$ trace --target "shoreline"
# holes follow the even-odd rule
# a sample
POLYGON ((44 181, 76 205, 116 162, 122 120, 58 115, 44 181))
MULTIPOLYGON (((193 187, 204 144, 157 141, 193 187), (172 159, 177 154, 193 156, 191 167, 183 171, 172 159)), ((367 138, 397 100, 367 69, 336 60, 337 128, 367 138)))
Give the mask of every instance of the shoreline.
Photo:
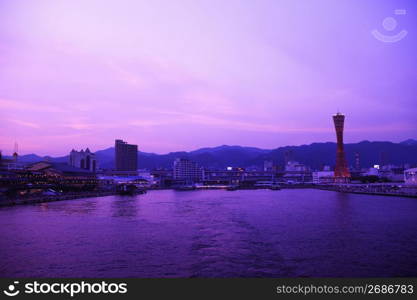
POLYGON ((0 199, 0 207, 19 205, 31 204, 51 202, 68 200, 72 200, 84 198, 101 197, 114 195, 118 193, 111 191, 103 191, 101 192, 88 192, 80 194, 74 194, 54 195, 46 196, 48 195, 27 198, 5 199, 0 199))
MULTIPOLYGON (((309 185, 289 185, 287 186, 281 186, 281 189, 316 189, 335 192, 367 195, 397 197, 417 198, 417 188, 412 187, 409 189, 415 189, 415 193, 407 193, 403 191, 395 192, 391 190, 385 191, 381 190, 379 191, 374 188, 374 190, 357 190, 362 187, 350 186, 343 186, 331 185, 327 186, 309 185)), ((69 200, 74 200, 83 198, 102 197, 106 196, 117 195, 118 193, 114 191, 102 191, 100 192, 89 192, 77 194, 70 194, 32 197, 28 198, 4 199, 0 199, 0 207, 19 205, 42 203, 69 200)), ((146 191, 159 190, 175 190, 172 188, 151 188, 146 191)), ((254 190, 265 189, 265 188, 240 188, 237 190, 254 190)), ((198 188, 195 190, 200 190, 221 189, 226 191, 226 189, 220 188, 212 188, 198 188)))
POLYGON ((342 193, 360 194, 364 195, 385 196, 394 197, 398 197, 417 198, 417 187, 405 187, 403 190, 399 189, 391 189, 379 190, 374 186, 368 187, 367 190, 360 186, 339 186, 335 185, 333 186, 316 186, 317 189, 342 193), (410 192, 407 193, 404 189, 414 189, 414 193, 410 192))

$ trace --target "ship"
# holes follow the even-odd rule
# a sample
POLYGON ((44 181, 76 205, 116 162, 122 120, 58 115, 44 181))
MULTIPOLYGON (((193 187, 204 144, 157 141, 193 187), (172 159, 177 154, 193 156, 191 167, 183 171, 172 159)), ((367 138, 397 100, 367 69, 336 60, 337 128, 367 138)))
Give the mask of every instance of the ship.
POLYGON ((142 194, 146 193, 146 189, 142 187, 140 187, 134 184, 119 184, 116 189, 116 190, 119 195, 129 195, 142 194))

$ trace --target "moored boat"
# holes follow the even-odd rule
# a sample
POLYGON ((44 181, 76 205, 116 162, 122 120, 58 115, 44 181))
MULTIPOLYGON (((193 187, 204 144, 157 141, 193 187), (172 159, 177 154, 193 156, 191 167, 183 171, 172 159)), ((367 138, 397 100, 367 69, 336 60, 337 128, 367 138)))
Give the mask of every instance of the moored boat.
POLYGON ((116 189, 116 190, 119 195, 129 195, 142 194, 146 193, 146 189, 143 187, 139 187, 134 184, 119 184, 116 189))

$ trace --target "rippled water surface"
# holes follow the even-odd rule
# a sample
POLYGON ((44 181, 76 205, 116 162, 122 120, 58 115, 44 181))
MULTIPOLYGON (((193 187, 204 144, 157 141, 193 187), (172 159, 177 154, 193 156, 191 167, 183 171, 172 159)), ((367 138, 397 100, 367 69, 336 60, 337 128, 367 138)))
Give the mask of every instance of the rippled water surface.
POLYGON ((112 196, 0 208, 0 276, 27 277, 31 276, 58 277, 284 277, 317 276, 341 277, 356 276, 372 277, 391 276, 417 276, 417 199, 346 194, 317 190, 295 189, 278 191, 262 190, 232 191, 214 190, 181 192, 168 190, 151 191, 144 195, 132 196, 112 196))

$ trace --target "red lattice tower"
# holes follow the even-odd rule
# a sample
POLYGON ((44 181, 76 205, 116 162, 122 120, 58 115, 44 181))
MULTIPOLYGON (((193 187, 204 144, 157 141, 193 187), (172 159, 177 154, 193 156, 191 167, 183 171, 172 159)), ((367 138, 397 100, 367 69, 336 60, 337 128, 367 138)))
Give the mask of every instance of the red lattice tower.
POLYGON ((335 127, 337 139, 336 165, 335 168, 335 180, 339 182, 343 182, 348 181, 350 177, 350 173, 348 169, 344 151, 343 135, 344 125, 345 116, 339 112, 335 115, 333 115, 333 119, 335 127))

